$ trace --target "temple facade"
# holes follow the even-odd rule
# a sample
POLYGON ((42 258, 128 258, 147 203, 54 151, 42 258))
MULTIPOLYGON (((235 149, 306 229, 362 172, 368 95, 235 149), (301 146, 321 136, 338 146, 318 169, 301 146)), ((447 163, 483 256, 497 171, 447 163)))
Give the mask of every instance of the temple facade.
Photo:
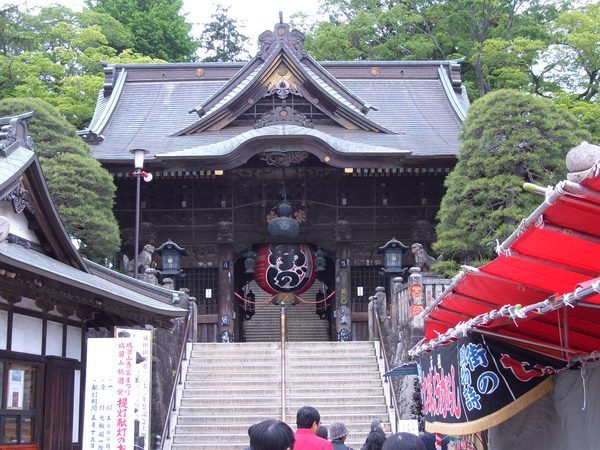
POLYGON ((244 63, 210 63, 109 65, 91 125, 81 133, 94 155, 113 174, 117 188, 116 213, 122 232, 123 252, 131 257, 133 250, 136 190, 132 150, 146 150, 144 170, 154 176, 151 182, 141 184, 141 207, 140 245, 151 244, 156 248, 169 239, 184 249, 180 274, 175 276, 176 288, 187 287, 199 306, 199 323, 208 329, 205 340, 244 341, 244 320, 253 317, 248 295, 249 282, 254 280, 276 300, 317 302, 316 311, 331 322, 330 338, 340 340, 365 339, 368 297, 414 262, 409 247, 418 242, 427 250, 434 238, 435 218, 444 192, 443 181, 455 163, 459 145, 459 131, 469 104, 460 76, 460 61, 386 61, 318 62, 303 50, 303 34, 280 22, 259 36, 259 49, 255 57, 244 63), (399 242, 403 253, 399 268, 385 270, 384 252, 390 242, 399 242), (316 281, 321 287, 316 297, 304 298, 302 293, 316 281))

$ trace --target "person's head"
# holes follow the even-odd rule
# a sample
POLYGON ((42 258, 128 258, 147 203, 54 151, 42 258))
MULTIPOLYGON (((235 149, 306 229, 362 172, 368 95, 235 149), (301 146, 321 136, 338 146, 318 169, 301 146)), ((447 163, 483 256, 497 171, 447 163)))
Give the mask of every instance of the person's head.
POLYGON ((344 423, 340 422, 334 422, 330 424, 330 437, 332 441, 336 440, 345 441, 348 434, 348 430, 344 423))
POLYGON ((383 445, 382 450, 426 450, 426 446, 421 438, 413 434, 404 432, 401 432, 390 435, 385 441, 383 445))
POLYGON ((385 433, 385 431, 381 420, 373 420, 371 424, 371 428, 370 429, 372 433, 374 431, 377 432, 381 431, 385 433))
POLYGON ((376 431, 371 431, 367 437, 362 449, 365 450, 381 450, 384 443, 386 439, 385 435, 382 430, 378 431, 374 430, 376 431))
POLYGON ((317 430, 316 433, 316 435, 322 438, 327 440, 328 438, 328 430, 326 426, 320 425, 317 430))
POLYGON ((320 424, 320 415, 318 411, 314 408, 309 406, 303 406, 297 411, 297 415, 296 424, 298 429, 312 429, 315 434, 320 424))
POLYGON ((285 423, 279 420, 274 419, 270 419, 253 425, 249 431, 250 437, 250 447, 254 450, 289 450, 293 449, 295 438, 293 430, 285 423))

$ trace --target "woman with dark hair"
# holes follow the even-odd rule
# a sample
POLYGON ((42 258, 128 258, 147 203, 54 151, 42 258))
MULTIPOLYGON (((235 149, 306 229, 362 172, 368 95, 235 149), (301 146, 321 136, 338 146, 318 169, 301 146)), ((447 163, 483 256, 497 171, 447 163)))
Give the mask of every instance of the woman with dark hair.
POLYGON ((386 436, 382 422, 379 420, 373 420, 370 428, 370 432, 360 450, 381 450, 383 443, 386 439, 386 436))
POLYGON ((250 447, 254 450, 293 450, 295 439, 293 430, 285 423, 279 420, 274 419, 270 419, 253 425, 250 435, 250 447))
POLYGON ((421 438, 413 434, 404 432, 399 432, 401 433, 396 433, 388 437, 385 441, 383 445, 382 450, 426 450, 426 446, 421 438))
POLYGON ((380 432, 376 431, 371 431, 367 437, 365 442, 361 448, 361 450, 382 450, 383 445, 386 440, 386 437, 383 431, 380 432))

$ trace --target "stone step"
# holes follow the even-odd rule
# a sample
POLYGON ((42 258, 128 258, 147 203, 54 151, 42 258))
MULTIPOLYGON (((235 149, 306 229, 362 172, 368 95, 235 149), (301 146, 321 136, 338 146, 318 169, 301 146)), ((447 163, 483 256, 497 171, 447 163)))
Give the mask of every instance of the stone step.
POLYGON ((247 433, 234 433, 230 434, 215 432, 217 433, 193 434, 176 434, 173 441, 174 444, 185 443, 201 444, 204 443, 246 443, 249 441, 249 437, 247 433))
MULTIPOLYGON (((281 418, 280 348, 277 342, 270 343, 194 345, 178 413, 172 449, 177 450, 224 449, 241 450, 249 445, 248 426, 269 418, 281 418)), ((310 404, 320 411, 322 424, 327 425, 336 420, 342 420, 350 430, 348 445, 360 448, 374 419, 382 420, 389 429, 387 407, 383 395, 383 388, 372 343, 356 343, 312 342, 303 337, 303 342, 286 342, 286 422, 294 428, 297 408, 310 404)))
MULTIPOLYGON (((247 388, 260 389, 271 388, 279 390, 281 385, 279 377, 267 379, 262 378, 257 380, 241 380, 223 381, 222 379, 204 380, 187 380, 184 385, 186 389, 201 389, 203 388, 216 390, 229 389, 239 390, 245 387, 247 388)), ((381 388, 381 380, 375 377, 360 381, 361 390, 366 389, 381 388)), ((317 390, 335 388, 340 386, 338 378, 326 381, 320 380, 317 390)), ((305 379, 301 380, 291 381, 288 379, 286 384, 288 388, 311 389, 307 387, 305 379)))
MULTIPOLYGON (((355 372, 323 371, 318 372, 319 380, 327 380, 336 379, 343 382, 359 379, 379 379, 379 374, 376 370, 372 370, 366 367, 364 370, 355 372)), ((287 370, 286 373, 286 379, 292 381, 307 380, 307 374, 300 370, 294 371, 287 370)), ((311 373, 310 379, 312 383, 314 376, 313 378, 311 373)))
POLYGON ((311 405, 318 409, 319 406, 328 404, 332 405, 336 404, 340 406, 351 405, 376 405, 380 400, 379 398, 375 398, 371 396, 352 396, 351 398, 347 398, 334 395, 327 396, 323 395, 303 396, 293 394, 289 394, 286 399, 286 404, 288 404, 292 407, 300 407, 306 405, 311 405))
POLYGON ((249 359, 245 357, 241 359, 232 359, 228 360, 224 359, 211 359, 202 357, 200 358, 195 358, 189 362, 189 367, 203 366, 206 367, 228 367, 233 366, 242 367, 246 367, 250 366, 255 367, 280 365, 281 359, 279 358, 273 358, 267 359, 261 358, 249 359))
MULTIPOLYGON (((218 399, 218 404, 226 406, 234 407, 235 405, 239 406, 240 404, 251 405, 261 405, 266 406, 276 404, 280 398, 280 396, 263 396, 265 397, 253 398, 241 398, 222 397, 218 399)), ((212 405, 216 403, 214 398, 206 397, 199 397, 191 398, 183 397, 181 400, 181 407, 187 407, 198 406, 202 404, 213 406, 212 405)))
POLYGON ((277 386, 273 386, 262 389, 232 389, 223 384, 222 389, 217 390, 215 389, 193 389, 185 388, 183 394, 183 398, 220 398, 225 391, 229 396, 240 399, 259 397, 280 395, 281 392, 280 387, 280 382, 277 386))
MULTIPOLYGON (((356 386, 335 386, 335 385, 327 387, 319 385, 318 387, 300 387, 296 386, 292 387, 287 386, 286 393, 286 397, 295 396, 316 396, 321 395, 325 398, 329 398, 331 396, 348 396, 348 397, 356 395, 356 386)), ((379 386, 371 387, 367 387, 361 386, 360 392, 361 396, 374 396, 383 395, 383 389, 380 384, 379 386)))
POLYGON ((355 361, 347 362, 342 366, 337 363, 331 363, 328 361, 318 362, 320 361, 299 361, 292 358, 286 358, 286 365, 287 371, 292 372, 301 370, 305 372, 329 372, 333 371, 342 372, 348 371, 349 372, 359 372, 363 373, 368 372, 379 372, 374 360, 371 364, 366 364, 362 361, 355 361))
MULTIPOLYGON (((324 406, 323 411, 319 410, 323 424, 327 425, 335 421, 340 420, 355 427, 362 427, 363 423, 368 429, 372 420, 380 420, 386 423, 389 419, 387 413, 383 408, 377 409, 384 411, 378 414, 370 409, 365 413, 346 411, 342 412, 331 410, 330 414, 324 406)), ((281 414, 281 408, 262 409, 268 413, 260 414, 261 413, 252 414, 238 414, 238 407, 233 414, 230 409, 227 417, 227 423, 238 424, 241 426, 248 426, 254 423, 271 418, 280 418, 281 414)), ((224 416, 203 414, 201 415, 183 415, 180 411, 178 425, 222 425, 224 416)), ((296 411, 288 408, 286 417, 286 421, 292 426, 294 425, 296 411)))
MULTIPOLYGON (((351 397, 342 397, 330 394, 327 396, 314 391, 313 395, 299 395, 295 393, 286 395, 287 404, 298 407, 306 405, 311 405, 318 409, 317 405, 330 405, 337 404, 344 407, 347 405, 377 405, 379 399, 369 395, 355 395, 351 397)), ((185 393, 181 400, 181 407, 192 406, 201 406, 199 405, 212 406, 217 404, 224 405, 274 405, 279 404, 281 396, 276 393, 271 393, 271 395, 263 395, 259 397, 233 397, 229 398, 217 397, 213 395, 193 395, 185 393)))
POLYGON ((193 434, 195 435, 202 434, 217 433, 219 432, 230 435, 242 434, 246 433, 247 438, 247 428, 254 423, 257 423, 272 418, 270 417, 257 417, 248 423, 248 419, 243 423, 230 422, 225 424, 221 423, 216 424, 194 425, 176 425, 176 434, 189 435, 193 434))
POLYGON ((208 406, 204 405, 197 405, 178 408, 178 421, 184 418, 207 417, 216 417, 227 418, 233 413, 240 415, 242 414, 250 416, 254 415, 259 416, 277 417, 281 415, 281 407, 279 403, 275 403, 268 405, 237 405, 233 410, 231 406, 219 405, 208 406))
MULTIPOLYGON (((179 417, 205 416, 210 412, 216 416, 230 416, 233 412, 236 415, 250 415, 254 414, 261 415, 266 415, 272 417, 279 417, 281 414, 281 407, 279 402, 271 405, 242 405, 236 406, 234 410, 228 405, 194 405, 181 407, 179 411, 179 417)), ((367 408, 365 407, 369 405, 361 404, 356 405, 350 404, 345 404, 342 413, 339 406, 330 404, 325 404, 320 407, 319 411, 322 417, 337 416, 343 414, 357 415, 372 414, 384 414, 388 411, 385 403, 383 403, 367 408)), ((299 406, 288 406, 286 408, 286 416, 295 418, 297 410, 299 406)))
MULTIPOLYGON (((231 371, 227 373, 226 378, 230 377, 233 378, 242 378, 249 381, 253 379, 270 380, 276 382, 280 382, 280 370, 266 372, 266 370, 253 371, 247 370, 231 371)), ((186 381, 200 381, 204 380, 213 382, 218 381, 222 382, 224 378, 224 374, 216 371, 202 371, 198 369, 197 371, 191 371, 187 373, 186 381)))
POLYGON ((373 349, 373 343, 368 341, 358 341, 338 342, 329 341, 325 342, 320 342, 316 344, 311 342, 311 346, 307 346, 300 342, 291 343, 285 347, 299 351, 310 351, 315 349, 313 348, 329 348, 333 349, 340 348, 368 348, 373 349))

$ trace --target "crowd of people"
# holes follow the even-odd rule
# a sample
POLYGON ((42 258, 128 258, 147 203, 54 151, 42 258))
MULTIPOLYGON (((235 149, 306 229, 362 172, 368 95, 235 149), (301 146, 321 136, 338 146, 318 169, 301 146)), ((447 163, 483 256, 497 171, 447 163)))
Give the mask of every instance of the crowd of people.
MULTIPOLYGON (((281 420, 271 419, 252 425, 248 430, 251 445, 245 450, 353 450, 344 443, 350 432, 343 422, 332 422, 328 428, 322 425, 319 412, 314 407, 304 406, 297 411, 296 424, 297 429, 295 433, 290 426, 281 420)), ((387 436, 381 421, 377 420, 372 422, 369 434, 360 450, 429 450, 429 440, 425 437, 403 432, 395 433, 387 436)))

